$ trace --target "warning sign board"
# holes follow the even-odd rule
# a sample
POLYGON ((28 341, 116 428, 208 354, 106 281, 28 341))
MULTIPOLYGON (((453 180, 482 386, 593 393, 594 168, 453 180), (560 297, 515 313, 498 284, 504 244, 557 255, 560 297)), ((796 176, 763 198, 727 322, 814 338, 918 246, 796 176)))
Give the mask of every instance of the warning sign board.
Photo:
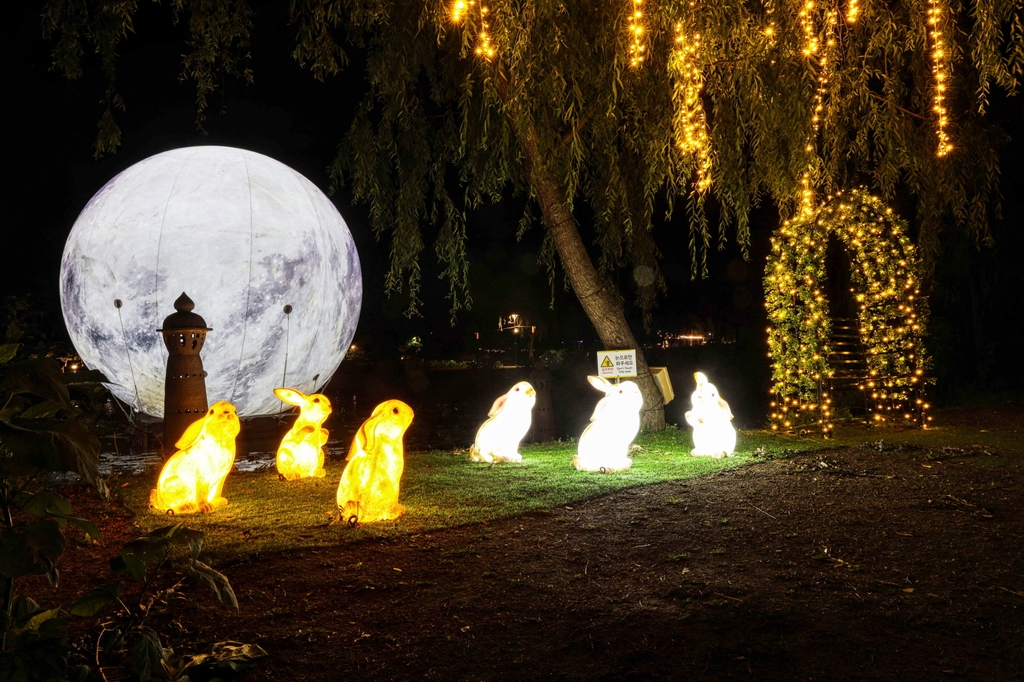
POLYGON ((632 350, 597 351, 598 376, 606 378, 628 378, 637 377, 636 351, 632 350))

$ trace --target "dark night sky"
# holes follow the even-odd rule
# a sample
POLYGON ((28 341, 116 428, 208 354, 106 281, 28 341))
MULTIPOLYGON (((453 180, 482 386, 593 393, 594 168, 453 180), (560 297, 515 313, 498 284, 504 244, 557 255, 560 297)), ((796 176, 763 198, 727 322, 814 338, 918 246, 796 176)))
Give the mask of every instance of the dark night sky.
MULTIPOLYGON (((195 133, 192 84, 179 82, 181 37, 167 28, 167 7, 141 2, 136 30, 120 52, 118 83, 128 109, 118 114, 124 142, 118 154, 96 161, 91 151, 103 85, 95 68, 74 84, 49 71, 48 45, 41 39, 37 9, 2 27, 2 63, 8 91, 8 180, 3 185, 2 228, 4 253, 0 293, 30 293, 60 329, 57 275, 64 242, 79 211, 103 184, 123 169, 148 156, 175 147, 202 144, 238 146, 269 155, 297 170, 326 191, 326 169, 362 92, 357 63, 343 76, 322 85, 290 60, 294 31, 286 27, 285 3, 257 3, 251 65, 257 79, 253 86, 231 81, 212 102, 206 137, 195 133)), ((374 241, 363 209, 350 204, 344 191, 333 197, 356 240, 364 272, 364 303, 357 340, 428 335, 453 347, 474 331, 491 331, 499 315, 517 311, 546 329, 548 342, 594 335, 571 294, 556 290, 554 311, 550 311, 547 276, 533 258, 542 233, 536 226, 521 244, 513 238, 522 203, 516 200, 475 212, 470 218, 474 308, 451 329, 444 286, 435 283, 436 268, 429 243, 424 258, 424 319, 406 320, 399 301, 386 301, 382 293, 387 247, 374 241)), ((1003 180, 1007 220, 994 226, 999 248, 981 254, 952 231, 946 245, 949 254, 939 263, 933 307, 937 334, 936 360, 949 365, 940 369, 959 384, 994 388, 1021 386, 1023 369, 1018 354, 1024 280, 1015 262, 1024 251, 1019 218, 1024 212, 1014 188, 1021 186, 1020 141, 1007 149, 1003 180)), ((710 277, 705 282, 690 282, 684 216, 656 232, 669 288, 656 311, 655 328, 684 332, 698 319, 712 317, 740 331, 764 330, 761 284, 768 234, 776 222, 773 211, 763 210, 754 215, 751 261, 745 264, 735 243, 709 259, 710 277)), ((995 112, 1011 127, 1021 128, 1019 103, 1005 103, 995 112)))

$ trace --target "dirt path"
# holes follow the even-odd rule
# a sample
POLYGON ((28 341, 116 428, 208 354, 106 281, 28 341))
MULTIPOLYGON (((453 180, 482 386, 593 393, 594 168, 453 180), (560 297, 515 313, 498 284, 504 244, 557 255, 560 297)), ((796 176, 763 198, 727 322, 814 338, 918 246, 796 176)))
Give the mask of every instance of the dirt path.
POLYGON ((703 479, 640 488, 577 505, 489 524, 380 542, 274 556, 225 568, 241 600, 238 613, 208 603, 187 607, 171 630, 200 643, 231 639, 261 644, 270 654, 245 680, 515 680, 519 679, 614 680, 748 679, 755 680, 1024 680, 1024 473, 1018 462, 995 456, 965 457, 934 452, 904 454, 847 449, 764 463, 703 479))

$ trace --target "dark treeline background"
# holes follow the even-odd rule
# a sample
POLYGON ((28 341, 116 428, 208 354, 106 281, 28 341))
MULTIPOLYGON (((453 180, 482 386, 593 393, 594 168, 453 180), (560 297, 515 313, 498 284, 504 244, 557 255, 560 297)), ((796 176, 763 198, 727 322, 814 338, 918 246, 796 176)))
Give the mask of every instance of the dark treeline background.
MULTIPOLYGON (((251 63, 255 83, 229 82, 214 95, 205 135, 196 133, 193 88, 179 79, 181 39, 158 15, 161 6, 143 2, 136 27, 119 56, 118 87, 125 97, 125 110, 117 113, 124 141, 117 154, 94 160, 92 150, 104 84, 97 68, 72 83, 50 69, 49 45, 42 39, 39 16, 30 6, 0 28, 3 72, 7 78, 8 141, 0 223, 3 248, 0 294, 29 296, 49 337, 66 343, 57 286, 61 252, 74 220, 91 196, 119 171, 148 156, 177 146, 217 144, 249 148, 287 163, 326 191, 328 166, 364 87, 357 53, 345 74, 327 84, 317 82, 289 57, 295 36, 284 3, 257 3, 251 63)), ((473 310, 459 314, 453 327, 429 244, 424 256, 424 317, 409 319, 402 315, 406 301, 382 295, 388 247, 373 240, 363 208, 351 205, 345 187, 333 196, 355 238, 364 272, 364 299, 357 341, 374 354, 392 356, 402 341, 418 335, 430 355, 455 357, 476 347, 476 333, 496 334, 498 317, 515 312, 538 327, 537 349, 592 347, 597 336, 560 277, 553 291, 535 257, 543 233, 535 226, 521 242, 514 238, 523 203, 517 198, 470 215, 473 310)), ((946 226, 932 281, 929 349, 934 361, 936 403, 952 404, 978 394, 1024 389, 1024 360, 1021 355, 1024 326, 1024 109, 1020 98, 994 100, 989 113, 1010 135, 1002 154, 1003 216, 992 222, 992 244, 978 244, 954 225, 946 226)), ((761 283, 771 233, 779 223, 775 210, 764 206, 753 215, 749 262, 733 244, 709 257, 709 278, 691 282, 683 212, 655 232, 668 289, 659 299, 650 333, 644 333, 637 310, 631 317, 634 332, 648 344, 658 341, 657 332, 712 331, 750 356, 742 364, 754 376, 748 384, 767 391, 766 324, 761 283)))

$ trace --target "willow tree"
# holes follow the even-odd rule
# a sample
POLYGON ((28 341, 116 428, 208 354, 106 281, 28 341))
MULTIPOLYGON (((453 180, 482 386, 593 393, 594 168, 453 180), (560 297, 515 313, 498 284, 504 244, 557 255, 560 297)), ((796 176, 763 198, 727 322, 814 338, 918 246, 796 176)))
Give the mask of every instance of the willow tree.
MULTIPOLYGON (((934 257, 942 225, 953 222, 981 241, 989 238, 988 220, 998 209, 998 147, 1004 134, 984 119, 991 88, 1014 92, 1024 67, 1021 8, 1018 0, 890 0, 846 0, 845 4, 807 0, 664 0, 658 4, 631 0, 291 0, 297 39, 293 57, 327 85, 347 63, 346 49, 364 56, 369 86, 330 170, 334 184, 348 183, 356 199, 368 203, 374 231, 392 244, 387 290, 408 292, 411 314, 419 307, 420 257, 430 241, 448 282, 452 312, 469 305, 466 212, 516 194, 527 199, 520 231, 530 229, 538 212, 545 233, 541 257, 555 285, 559 266, 606 348, 639 348, 623 313, 626 296, 647 315, 663 285, 652 228, 655 222, 687 230, 692 273, 704 274, 706 250, 734 239, 746 252, 749 211, 760 202, 772 202, 783 215, 814 209, 815 195, 863 183, 890 199, 900 194, 915 206, 922 251, 934 257), (612 284, 617 270, 629 272, 627 292, 612 284), (680 201, 687 229, 670 220, 680 201)), ((116 148, 116 48, 129 34, 137 0, 48 0, 43 31, 54 39, 54 66, 75 78, 86 48, 94 49, 109 80, 96 152, 116 148)), ((253 15, 245 0, 171 0, 173 20, 188 26, 183 76, 196 82, 200 124, 208 95, 230 74, 251 78, 246 62, 253 15)), ((645 426, 656 429, 664 424, 661 395, 638 351, 645 426)))

